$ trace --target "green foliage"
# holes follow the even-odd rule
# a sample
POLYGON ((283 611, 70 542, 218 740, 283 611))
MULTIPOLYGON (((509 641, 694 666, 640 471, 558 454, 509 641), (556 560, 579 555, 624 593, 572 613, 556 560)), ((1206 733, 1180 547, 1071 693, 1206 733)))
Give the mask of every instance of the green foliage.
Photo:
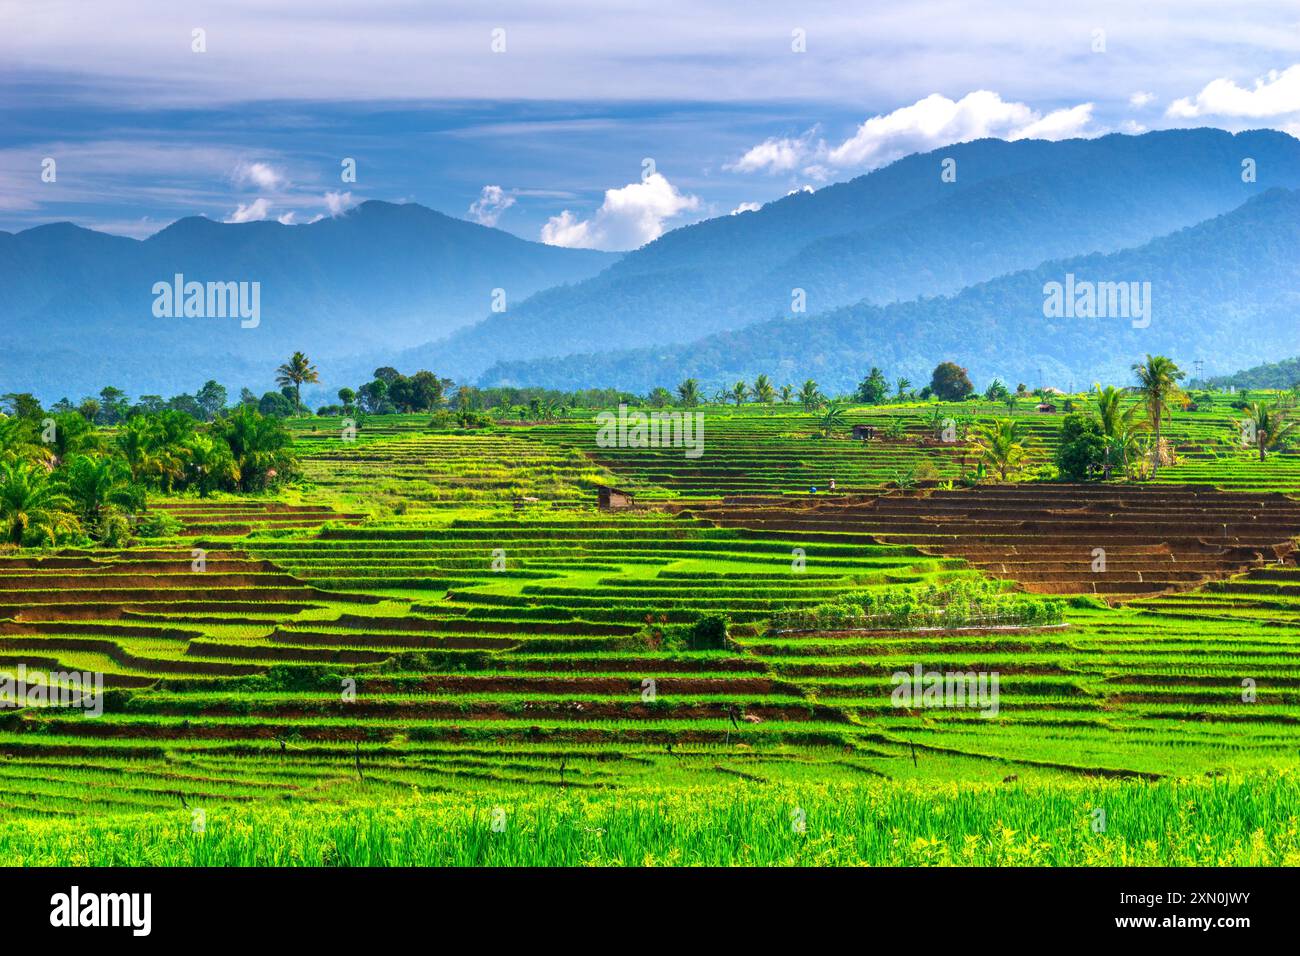
POLYGON ((780 629, 799 630, 811 629, 824 630, 860 629, 909 630, 921 628, 949 628, 985 625, 1047 626, 1062 623, 1065 601, 1042 598, 1004 589, 1001 583, 982 578, 968 578, 944 585, 929 584, 923 587, 900 587, 848 592, 832 603, 785 611, 775 617, 773 625, 780 629))
POLYGON ((1059 439, 1054 458, 1061 477, 1070 481, 1085 481, 1100 477, 1104 466, 1106 453, 1106 440, 1100 423, 1093 417, 1078 413, 1071 413, 1064 417, 1061 424, 1059 439))
POLYGON ((855 395, 857 400, 867 404, 880 404, 887 398, 889 390, 889 384, 880 368, 872 367, 869 374, 858 386, 855 395))
POLYGON ((930 386, 931 393, 940 399, 946 401, 962 401, 975 390, 965 369, 950 361, 940 362, 933 371, 930 386))
POLYGON ((724 650, 728 645, 729 618, 724 614, 709 614, 700 617, 688 630, 686 636, 686 646, 691 651, 724 650))

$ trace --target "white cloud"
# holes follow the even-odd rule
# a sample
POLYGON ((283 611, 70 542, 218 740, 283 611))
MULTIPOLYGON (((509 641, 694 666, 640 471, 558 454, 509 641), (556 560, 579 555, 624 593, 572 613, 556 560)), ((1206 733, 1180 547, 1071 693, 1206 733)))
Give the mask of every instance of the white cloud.
POLYGON ((769 138, 751 148, 734 163, 724 164, 723 169, 748 173, 757 172, 782 173, 793 171, 804 161, 812 149, 811 142, 814 131, 810 131, 799 138, 769 138))
POLYGON ((291 210, 277 217, 277 222, 283 225, 291 225, 295 224, 296 216, 296 212, 291 210))
POLYGON ((1026 139, 1060 140, 1087 135, 1094 107, 1093 103, 1085 103, 1073 107, 1057 110, 1015 131, 1007 138, 1013 140, 1026 139))
POLYGON ((700 205, 698 197, 682 194, 660 173, 655 173, 641 181, 605 191, 603 203, 591 218, 582 220, 567 209, 549 219, 542 227, 541 240, 548 244, 576 248, 587 248, 622 251, 639 247, 663 235, 665 221, 686 212, 698 209, 700 205))
POLYGON ((330 216, 335 217, 355 204, 351 191, 339 192, 327 191, 323 197, 330 216))
POLYGON ((1153 93, 1142 91, 1136 91, 1129 98, 1129 103, 1132 108, 1136 109, 1140 109, 1155 101, 1156 97, 1153 93))
POLYGON ((259 198, 248 204, 239 204, 236 209, 225 221, 229 223, 241 223, 257 221, 266 219, 273 204, 267 198, 259 198))
POLYGON ((956 101, 936 93, 888 114, 872 117, 862 124, 853 137, 827 152, 826 158, 833 166, 871 169, 880 167, 912 153, 929 151, 943 146, 986 137, 1060 139, 1088 134, 1093 105, 1088 103, 1042 115, 1024 103, 1004 101, 996 92, 977 90, 956 101))
POLYGON ((1283 71, 1272 70, 1255 80, 1253 89, 1245 89, 1232 80, 1220 77, 1208 83, 1195 97, 1185 97, 1174 101, 1165 112, 1171 118, 1192 118, 1205 115, 1257 118, 1270 118, 1300 112, 1300 64, 1296 64, 1283 71))
POLYGON ((735 208, 731 210, 730 215, 736 215, 747 212, 757 211, 761 208, 762 204, 755 202, 742 202, 735 208))
POLYGON ((495 227, 504 211, 515 204, 516 200, 513 196, 507 196, 499 185, 486 185, 482 188, 480 196, 469 208, 469 215, 480 224, 491 227, 495 227))
POLYGON ((790 189, 786 194, 787 196, 794 195, 801 192, 812 194, 815 190, 809 185, 805 184, 797 189, 790 189))
POLYGON ((860 125, 854 135, 836 146, 813 140, 813 130, 799 138, 770 138, 749 149, 739 160, 723 168, 743 172, 789 172, 802 167, 803 174, 822 183, 842 169, 875 169, 910 154, 985 137, 997 137, 1010 140, 1033 138, 1055 140, 1096 134, 1092 126, 1094 103, 1084 103, 1043 114, 1022 102, 1005 101, 996 92, 977 90, 955 101, 937 92, 887 114, 873 116, 860 125))
POLYGON ((283 173, 269 164, 262 162, 249 163, 245 162, 239 165, 235 172, 235 181, 242 185, 251 185, 262 191, 275 190, 287 185, 287 179, 283 173))

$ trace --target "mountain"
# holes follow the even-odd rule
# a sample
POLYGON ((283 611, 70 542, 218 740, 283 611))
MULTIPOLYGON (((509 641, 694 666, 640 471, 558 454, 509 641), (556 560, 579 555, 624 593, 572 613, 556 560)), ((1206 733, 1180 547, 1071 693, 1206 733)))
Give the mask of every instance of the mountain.
POLYGON ((513 384, 571 388, 596 383, 639 392, 694 376, 709 389, 765 373, 781 384, 813 377, 829 392, 848 392, 876 365, 891 377, 906 376, 919 388, 940 360, 953 360, 968 368, 977 387, 997 376, 1009 383, 1085 387, 1094 381, 1128 384, 1131 364, 1149 353, 1166 353, 1188 371, 1201 358, 1209 374, 1300 352, 1300 191, 1277 189, 1251 199, 1233 211, 1125 251, 1066 258, 970 287, 960 293, 880 307, 866 302, 813 317, 780 318, 673 346, 497 364, 483 376, 482 384, 513 384), (1116 317, 1108 290, 1103 290, 1107 317, 1046 317, 1054 283, 1074 288, 1073 301, 1082 305, 1086 283, 1138 283, 1136 302, 1150 304, 1149 314, 1132 307, 1129 318, 1116 317))
POLYGON ((438 342, 400 356, 396 365, 437 367, 456 377, 474 376, 498 361, 680 343, 768 318, 791 315, 792 290, 804 290, 808 315, 860 302, 878 305, 947 293, 1052 259, 1128 248, 1228 211, 1269 187, 1300 187, 1300 140, 1277 131, 1229 132, 1199 128, 1056 142, 981 140, 908 157, 865 176, 811 193, 796 193, 753 212, 717 218, 675 230, 624 257, 597 276, 564 288, 547 290, 438 342), (940 174, 943 159, 956 160, 956 182, 943 182, 940 174), (1242 160, 1254 159, 1258 182, 1242 182, 1242 160))
POLYGON ((1230 386, 1240 390, 1247 389, 1276 389, 1289 390, 1300 384, 1300 357, 1290 357, 1277 362, 1263 364, 1229 374, 1211 377, 1205 384, 1210 387, 1222 389, 1230 386))
POLYGON ((292 227, 275 222, 220 223, 201 218, 184 218, 143 241, 102 234, 62 222, 0 237, 0 390, 75 397, 111 383, 130 392, 193 391, 209 376, 233 386, 269 387, 275 365, 299 348, 319 363, 377 351, 391 353, 438 337, 489 314, 494 289, 504 289, 507 305, 540 290, 588 279, 618 258, 613 253, 559 248, 523 240, 505 232, 450 217, 421 206, 370 201, 334 218, 292 227), (188 281, 260 283, 260 322, 246 329, 235 318, 159 318, 154 315, 154 283, 172 283, 178 272, 188 281))

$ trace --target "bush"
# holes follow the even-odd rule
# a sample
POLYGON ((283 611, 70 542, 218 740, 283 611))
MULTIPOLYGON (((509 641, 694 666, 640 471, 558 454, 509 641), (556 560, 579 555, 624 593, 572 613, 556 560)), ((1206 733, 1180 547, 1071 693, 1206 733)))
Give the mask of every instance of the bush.
POLYGON ((1065 415, 1060 430, 1060 441, 1055 454, 1056 465, 1062 478, 1072 481, 1085 481, 1095 477, 1103 469, 1105 450, 1105 440, 1100 424, 1096 419, 1077 413, 1065 415))
POLYGON ((692 625, 686 635, 686 642, 688 650, 724 650, 728 645, 728 632, 729 620, 726 615, 713 614, 703 616, 692 625))
POLYGON ((151 511, 142 515, 136 525, 136 531, 140 538, 157 538, 172 537, 179 534, 183 526, 182 522, 166 511, 151 511))

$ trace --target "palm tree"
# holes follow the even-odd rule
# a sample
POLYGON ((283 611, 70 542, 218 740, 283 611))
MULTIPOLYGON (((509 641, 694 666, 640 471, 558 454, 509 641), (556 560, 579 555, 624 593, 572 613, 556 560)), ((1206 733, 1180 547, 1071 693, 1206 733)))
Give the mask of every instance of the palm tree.
POLYGON ((748 386, 742 381, 738 381, 732 388, 730 395, 736 402, 737 406, 741 405, 744 401, 748 393, 748 386))
POLYGON ((677 386, 677 391, 681 404, 685 407, 693 407, 699 404, 700 398, 699 386, 697 380, 693 378, 688 378, 677 386))
POLYGON ((22 461, 32 462, 51 463, 54 456, 50 448, 40 440, 39 430, 35 421, 13 417, 0 418, 0 461, 11 463, 22 461))
POLYGON ((974 444, 981 463, 996 471, 1002 481, 1006 481, 1008 477, 1021 467, 1028 452, 1022 441, 1023 434, 1020 425, 1011 418, 997 420, 990 424, 980 426, 976 434, 974 444))
POLYGON ((905 377, 900 377, 897 381, 896 385, 897 389, 897 394, 896 396, 899 401, 906 399, 909 392, 912 387, 911 381, 905 377))
POLYGON ((51 482, 43 467, 26 461, 0 462, 0 527, 5 541, 14 545, 21 545, 25 538, 32 537, 44 543, 54 544, 60 534, 75 532, 79 528, 76 516, 72 514, 73 502, 51 482))
POLYGON ((263 416, 254 409, 245 407, 213 424, 211 434, 224 440, 230 450, 239 471, 239 488, 245 491, 261 489, 274 477, 288 477, 282 474, 292 462, 288 451, 293 439, 279 420, 263 416))
POLYGON ((1019 393, 1009 392, 1003 401, 1008 410, 1008 414, 1014 414, 1014 410, 1019 400, 1019 393))
POLYGON ((71 502, 86 530, 97 529, 108 508, 115 506, 130 510, 140 510, 144 504, 144 489, 133 482, 131 471, 123 460, 113 457, 95 457, 77 454, 55 478, 58 487, 71 502))
POLYGON ((282 387, 292 385, 295 391, 295 408, 298 415, 302 414, 300 394, 301 385, 305 383, 319 383, 319 376, 315 367, 311 365, 308 359, 302 351, 296 351, 291 357, 288 363, 282 364, 277 370, 276 384, 282 387))
POLYGON ((1259 454, 1259 458, 1262 463, 1266 458, 1267 451, 1277 448, 1285 442, 1298 423, 1294 421, 1285 421, 1279 408, 1268 409, 1261 403, 1250 403, 1247 412, 1248 417, 1243 423, 1245 435, 1252 435, 1259 454))
POLYGON ((792 398, 794 390, 792 385, 788 384, 781 386, 780 391, 782 403, 788 404, 792 398))
POLYGON ((818 407, 823 403, 824 399, 819 390, 818 384, 814 380, 810 379, 805 381, 799 392, 799 399, 805 410, 811 411, 818 407))
POLYGON ((773 401, 775 394, 774 390, 767 375, 761 373, 754 382, 753 391, 756 401, 763 404, 768 404, 773 401))
POLYGON ((213 491, 224 485, 238 482, 241 476, 238 466, 227 443, 208 435, 194 434, 185 445, 186 469, 190 475, 192 485, 198 489, 200 497, 206 497, 213 491))
POLYGON ((1161 426, 1165 413, 1173 414, 1171 404, 1181 395, 1177 382, 1185 377, 1185 373, 1171 360, 1164 356, 1152 356, 1148 354, 1145 363, 1136 363, 1131 367, 1137 376, 1139 391, 1143 394, 1148 421, 1152 426, 1154 434, 1152 478, 1157 477, 1162 449, 1161 444, 1161 426))
POLYGON ((845 422, 841 405, 836 402, 830 402, 825 407, 819 423, 823 438, 830 438, 834 429, 844 426, 845 422))
POLYGON ((1099 383, 1093 383, 1097 396, 1097 408, 1100 425, 1106 444, 1103 462, 1103 479, 1109 479, 1115 457, 1122 463, 1126 474, 1128 470, 1128 454, 1135 447, 1137 426, 1136 417, 1137 405, 1130 405, 1126 410, 1122 406, 1123 391, 1111 385, 1102 390, 1099 383))

